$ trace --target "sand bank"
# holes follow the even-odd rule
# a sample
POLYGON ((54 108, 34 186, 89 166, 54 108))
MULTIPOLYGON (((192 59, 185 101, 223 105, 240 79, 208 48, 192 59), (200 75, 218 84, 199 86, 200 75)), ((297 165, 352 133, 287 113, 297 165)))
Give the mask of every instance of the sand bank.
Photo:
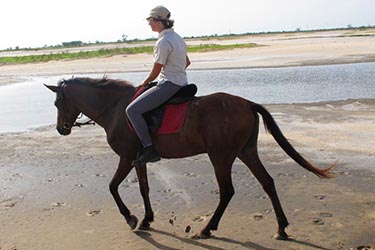
MULTIPOLYGON (((118 158, 108 147, 103 129, 96 126, 74 129, 71 136, 61 137, 52 126, 25 133, 0 134, 0 185, 1 189, 0 206, 0 249, 308 249, 352 249, 364 245, 374 246, 375 208, 374 134, 375 100, 350 100, 343 102, 269 106, 284 133, 299 152, 322 168, 340 158, 336 179, 323 180, 307 172, 293 162, 279 147, 270 136, 261 131, 259 151, 263 162, 275 181, 281 201, 290 223, 287 232, 295 239, 287 242, 271 240, 277 226, 270 201, 254 177, 240 161, 236 161, 233 168, 233 177, 236 193, 222 220, 218 231, 214 232, 214 237, 207 240, 194 240, 190 238, 207 223, 218 201, 218 189, 210 163, 205 155, 176 160, 165 160, 148 166, 151 191, 150 195, 155 213, 155 221, 150 232, 131 231, 117 209, 108 189, 108 185, 117 165, 118 158), (188 233, 184 232, 187 226, 192 227, 188 233)), ((134 170, 120 187, 120 192, 130 209, 141 219, 143 213, 143 207, 134 170)))

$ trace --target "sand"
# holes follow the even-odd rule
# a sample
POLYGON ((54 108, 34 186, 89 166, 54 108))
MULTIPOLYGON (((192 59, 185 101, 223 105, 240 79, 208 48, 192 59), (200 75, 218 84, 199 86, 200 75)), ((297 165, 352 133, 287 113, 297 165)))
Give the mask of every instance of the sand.
MULTIPOLYGON (((149 165, 150 196, 155 214, 155 220, 150 231, 131 231, 118 210, 107 188, 117 166, 118 158, 107 145, 103 129, 97 126, 75 128, 72 134, 66 137, 60 136, 52 125, 26 132, 0 134, 0 249, 216 249, 358 249, 362 246, 375 247, 375 135, 374 130, 375 112, 375 99, 305 104, 267 105, 286 136, 299 152, 318 166, 324 167, 340 159, 335 171, 338 177, 328 180, 322 180, 301 168, 282 151, 270 135, 266 135, 262 128, 259 140, 259 148, 261 159, 275 181, 282 205, 290 223, 287 232, 294 238, 289 241, 272 240, 277 225, 270 201, 254 177, 240 161, 235 162, 232 173, 236 193, 224 215, 218 230, 213 232, 213 237, 206 240, 191 239, 207 222, 219 201, 218 189, 212 168, 206 154, 183 159, 165 160, 149 165)), ((242 39, 262 41, 267 46, 240 50, 191 54, 194 69, 237 67, 267 67, 335 63, 362 62, 374 56, 374 37, 364 36, 341 37, 338 31, 309 34, 295 34, 251 36, 242 39), (349 44, 347 51, 342 48, 349 44)), ((10 84, 5 79, 12 79, 16 82, 30 77, 77 73, 93 73, 133 71, 142 71, 149 66, 150 55, 123 56, 108 58, 0 67, 2 84, 10 84)), ((136 176, 133 170, 120 187, 120 192, 127 205, 139 219, 143 216, 143 205, 136 176)))

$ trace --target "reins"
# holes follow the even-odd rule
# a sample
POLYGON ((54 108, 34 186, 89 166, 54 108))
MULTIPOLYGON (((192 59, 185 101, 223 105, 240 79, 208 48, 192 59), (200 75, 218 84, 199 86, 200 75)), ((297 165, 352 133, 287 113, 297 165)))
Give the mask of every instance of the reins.
MULTIPOLYGON (((89 120, 85 122, 79 122, 75 121, 75 123, 71 126, 74 127, 79 127, 89 125, 96 125, 95 120, 96 120, 104 114, 109 109, 116 104, 119 99, 120 98, 116 98, 111 104, 106 107, 103 111, 93 118, 94 119, 89 118, 89 120)), ((82 118, 83 114, 84 113, 80 113, 76 120, 82 118)))
MULTIPOLYGON (((95 121, 92 119, 87 120, 89 121, 83 122, 77 122, 77 121, 74 123, 72 127, 79 127, 87 125, 96 125, 95 121)), ((81 114, 78 116, 76 120, 79 119, 81 119, 83 117, 83 113, 79 113, 81 114)))

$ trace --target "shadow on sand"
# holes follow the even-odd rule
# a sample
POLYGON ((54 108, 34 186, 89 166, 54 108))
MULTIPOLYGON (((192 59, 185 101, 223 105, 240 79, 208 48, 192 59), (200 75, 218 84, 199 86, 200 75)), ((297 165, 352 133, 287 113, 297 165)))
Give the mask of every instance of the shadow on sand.
MULTIPOLYGON (((152 236, 153 233, 159 234, 165 236, 171 237, 184 243, 192 246, 193 247, 197 247, 210 250, 225 250, 228 248, 225 248, 209 245, 207 241, 196 239, 181 237, 171 233, 159 230, 151 229, 148 231, 136 231, 135 233, 140 237, 146 241, 151 244, 156 248, 162 250, 176 250, 180 249, 169 246, 163 245, 156 241, 152 236)), ((275 249, 267 248, 252 242, 241 242, 229 239, 214 237, 214 236, 209 239, 213 239, 221 241, 232 244, 240 245, 248 249, 255 250, 277 250, 275 249)))
MULTIPOLYGON (((197 247, 209 250, 226 250, 226 248, 210 245, 208 241, 201 240, 184 237, 181 237, 171 233, 159 230, 153 229, 148 230, 150 231, 135 231, 135 234, 144 240, 151 244, 156 248, 162 250, 179 250, 179 248, 174 248, 176 247, 164 245, 156 241, 152 236, 153 233, 173 238, 186 244, 191 245, 191 247, 197 247)), ((212 236, 209 240, 214 240, 221 241, 224 243, 241 246, 246 249, 253 250, 275 250, 277 249, 269 248, 265 247, 253 242, 248 241, 246 242, 242 242, 227 238, 223 237, 218 237, 212 236)), ((290 241, 285 241, 286 243, 295 244, 299 244, 305 246, 309 248, 325 250, 333 250, 331 249, 316 245, 312 243, 293 239, 288 240, 290 241)))

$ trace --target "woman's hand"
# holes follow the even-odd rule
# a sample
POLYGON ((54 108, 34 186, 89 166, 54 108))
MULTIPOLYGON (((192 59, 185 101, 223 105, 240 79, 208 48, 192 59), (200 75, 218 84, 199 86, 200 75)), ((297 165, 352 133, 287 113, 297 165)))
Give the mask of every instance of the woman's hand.
POLYGON ((163 65, 158 63, 154 63, 152 69, 149 74, 146 78, 141 84, 141 86, 145 87, 146 86, 151 82, 155 80, 158 76, 160 73, 163 66, 163 65))
POLYGON ((143 82, 142 84, 141 82, 141 87, 145 87, 150 83, 148 82, 143 82))

